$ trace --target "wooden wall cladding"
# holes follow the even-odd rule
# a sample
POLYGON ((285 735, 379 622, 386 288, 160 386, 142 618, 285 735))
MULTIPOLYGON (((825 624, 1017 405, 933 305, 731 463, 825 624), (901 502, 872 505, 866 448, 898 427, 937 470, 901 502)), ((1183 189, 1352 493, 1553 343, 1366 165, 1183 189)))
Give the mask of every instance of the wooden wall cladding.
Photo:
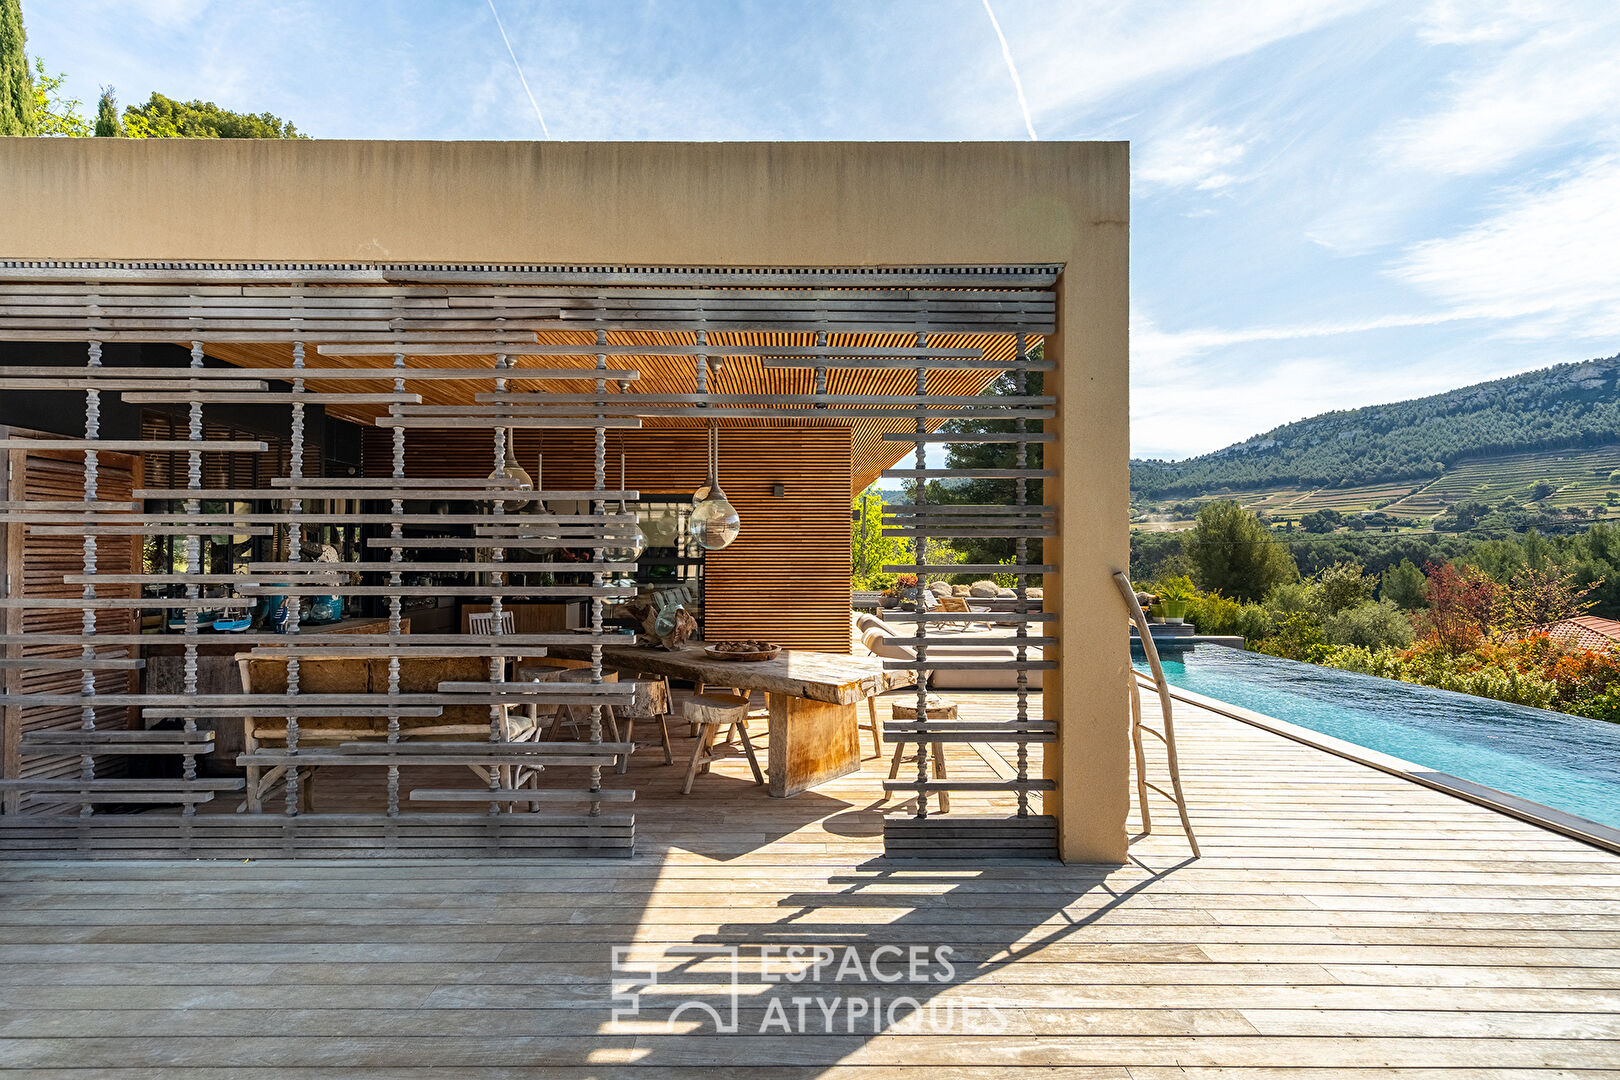
MULTIPOLYGON (((82 536, 39 536, 24 524, 14 522, 0 527, 5 539, 6 575, 16 596, 79 598, 83 586, 65 584, 62 576, 84 572, 82 536)), ((20 754, 20 740, 24 732, 78 730, 82 720, 78 706, 10 706, 0 707, 0 743, 3 747, 3 775, 7 778, 63 779, 79 775, 80 759, 20 754)), ((75 501, 84 499, 84 455, 74 452, 13 449, 0 486, 0 498, 37 501, 75 501)), ((6 694, 74 694, 80 691, 82 672, 76 668, 5 667, 2 672, 6 694)), ((6 609, 1 616, 6 634, 77 634, 81 627, 81 609, 6 609)), ((128 500, 141 479, 138 457, 104 451, 98 455, 99 496, 106 501, 128 500)), ((141 571, 140 538, 102 537, 97 550, 98 571, 109 574, 133 574, 141 571)), ((20 645, 0 648, 8 658, 38 657, 67 658, 81 656, 80 647, 68 644, 20 645)), ((137 676, 129 670, 103 670, 94 676, 97 694, 126 694, 138 690, 137 676)), ((135 633, 136 612, 125 609, 97 611, 96 628, 103 634, 135 633)), ((117 707, 96 709, 96 727, 112 729, 130 727, 131 709, 117 707)), ((98 597, 136 596, 136 587, 104 584, 97 587, 98 597)), ((126 646, 97 646, 96 655, 108 658, 133 657, 134 650, 126 646)), ((101 776, 118 775, 121 760, 108 758, 96 763, 101 776)), ((0 434, 16 437, 33 433, 0 429, 0 434)), ((14 796, 7 796, 8 809, 15 806, 14 796)))
MULTIPOLYGON (((852 436, 847 425, 808 428, 723 428, 720 433, 720 482, 742 519, 742 534, 729 548, 709 554, 706 565, 706 633, 710 639, 759 637, 793 648, 843 653, 850 651, 850 603, 852 436), (776 484, 783 485, 783 497, 772 494, 776 484)), ((627 486, 644 493, 690 495, 706 478, 705 430, 666 427, 623 432, 627 486)), ((406 434, 405 471, 411 477, 483 476, 492 469, 493 451, 490 431, 411 430, 406 434)), ((544 453, 542 484, 549 489, 591 488, 594 458, 591 432, 522 430, 514 434, 519 463, 532 474, 539 454, 544 453)), ((374 428, 366 431, 365 472, 370 477, 390 474, 392 431, 374 428)), ((620 433, 608 433, 608 488, 617 487, 620 433)))

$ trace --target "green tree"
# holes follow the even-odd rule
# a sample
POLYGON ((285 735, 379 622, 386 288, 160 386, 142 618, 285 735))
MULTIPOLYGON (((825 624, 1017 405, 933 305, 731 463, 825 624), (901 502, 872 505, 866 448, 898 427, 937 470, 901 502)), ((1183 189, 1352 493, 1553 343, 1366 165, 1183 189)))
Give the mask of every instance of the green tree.
POLYGON ((34 110, 35 134, 41 136, 72 137, 86 137, 92 133, 91 125, 79 112, 81 100, 65 98, 61 88, 67 77, 62 73, 53 76, 47 73, 43 60, 36 57, 35 63, 36 73, 34 84, 34 110))
POLYGON ((1544 570, 1551 561, 1553 546, 1538 530, 1530 529, 1525 533, 1521 542, 1524 563, 1534 570, 1544 570))
POLYGON ((1400 563, 1387 569, 1383 576, 1379 594, 1381 599, 1389 601, 1402 610, 1415 610, 1426 606, 1425 590, 1426 579, 1422 571, 1409 559, 1403 559, 1400 563))
POLYGON ((1530 564, 1523 565, 1498 595, 1493 617, 1497 628, 1509 631, 1556 622, 1583 614, 1594 605, 1587 597, 1596 586, 1579 584, 1575 575, 1564 571, 1555 564, 1549 562, 1538 568, 1530 564))
MULTIPOLYGON (((934 483, 929 487, 929 501, 976 505, 1013 505, 1016 500, 1016 480, 965 478, 944 484, 934 483)), ((978 469, 1010 469, 1018 466, 1016 444, 1007 443, 946 444, 946 467, 955 470, 978 469)), ((955 538, 952 543, 962 562, 994 564, 1012 562, 1017 554, 1014 539, 993 537, 955 538)), ((1014 419, 951 420, 942 427, 945 431, 967 433, 1014 433, 1018 428, 1014 419)), ((1006 373, 982 392, 986 408, 998 405, 995 399, 1019 395, 1015 374, 1006 373)), ((1025 502, 1031 506, 1043 503, 1043 488, 1040 479, 1025 481, 1025 502)), ((1028 443, 1025 466, 1032 469, 1043 468, 1043 443, 1028 443)), ((1026 559, 1031 563, 1043 562, 1041 540, 1032 537, 1027 543, 1026 559)), ((1043 384, 1041 372, 1027 373, 1025 394, 1041 395, 1043 384)), ((1041 421, 1026 421, 1028 431, 1038 433, 1043 429, 1041 421)), ((1043 345, 1030 350, 1030 359, 1039 361, 1043 355, 1043 345)), ((1039 577, 1030 577, 1030 585, 1039 584, 1039 577)))
POLYGON ((214 103, 201 101, 179 102, 154 92, 146 105, 128 106, 124 112, 125 133, 131 138, 242 138, 291 139, 308 137, 298 133, 293 124, 268 113, 251 114, 239 113, 224 109, 214 103))
POLYGON ((1236 501, 1207 502, 1198 512, 1195 527, 1184 536, 1183 549, 1197 568, 1197 579, 1200 586, 1242 600, 1258 600, 1274 587, 1298 579, 1298 569, 1286 546, 1275 538, 1254 513, 1243 509, 1236 501))
POLYGON ((26 37, 20 7, 20 0, 0 0, 0 136, 23 136, 35 134, 37 125, 34 116, 35 96, 25 49, 26 37))
POLYGON ((114 87, 103 87, 98 104, 94 133, 96 137, 118 137, 124 134, 122 122, 118 114, 114 87))
POLYGON ((881 492, 869 487, 854 503, 852 518, 852 584, 856 589, 873 590, 886 588, 894 583, 897 574, 883 572, 883 566, 908 563, 910 559, 910 546, 904 538, 884 535, 883 522, 884 501, 881 492))

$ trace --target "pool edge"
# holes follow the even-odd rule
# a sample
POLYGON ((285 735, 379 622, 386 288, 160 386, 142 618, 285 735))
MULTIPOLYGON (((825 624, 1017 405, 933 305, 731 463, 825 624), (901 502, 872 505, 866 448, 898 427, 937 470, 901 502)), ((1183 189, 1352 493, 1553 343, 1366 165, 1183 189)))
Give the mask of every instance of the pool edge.
POLYGON ((1615 854, 1620 854, 1620 830, 1594 821, 1390 755, 1221 700, 1172 686, 1170 697, 1270 732, 1313 748, 1441 792, 1615 854))

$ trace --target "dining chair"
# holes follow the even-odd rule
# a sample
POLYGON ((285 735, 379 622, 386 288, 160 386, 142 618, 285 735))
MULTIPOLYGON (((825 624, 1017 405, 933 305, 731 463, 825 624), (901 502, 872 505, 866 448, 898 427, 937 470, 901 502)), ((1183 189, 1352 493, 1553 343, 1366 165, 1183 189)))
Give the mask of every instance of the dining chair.
MULTIPOLYGON (((493 612, 481 612, 468 614, 468 634, 473 635, 493 635, 495 631, 495 621, 493 612)), ((515 633, 515 625, 512 611, 502 611, 500 622, 500 633, 504 635, 510 635, 515 633)))

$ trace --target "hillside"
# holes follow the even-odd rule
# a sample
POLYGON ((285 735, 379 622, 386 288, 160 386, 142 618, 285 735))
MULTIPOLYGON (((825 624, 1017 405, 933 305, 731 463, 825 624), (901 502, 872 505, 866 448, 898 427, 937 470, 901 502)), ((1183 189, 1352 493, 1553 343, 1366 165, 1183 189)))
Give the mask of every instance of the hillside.
POLYGON ((1282 426, 1220 450, 1184 461, 1136 460, 1130 464, 1133 496, 1155 499, 1208 495, 1222 490, 1243 491, 1290 488, 1300 492, 1333 487, 1403 486, 1409 491, 1441 476, 1450 466, 1474 458, 1558 448, 1596 447, 1620 442, 1620 356, 1580 363, 1566 364, 1403 402, 1327 413, 1282 426))

